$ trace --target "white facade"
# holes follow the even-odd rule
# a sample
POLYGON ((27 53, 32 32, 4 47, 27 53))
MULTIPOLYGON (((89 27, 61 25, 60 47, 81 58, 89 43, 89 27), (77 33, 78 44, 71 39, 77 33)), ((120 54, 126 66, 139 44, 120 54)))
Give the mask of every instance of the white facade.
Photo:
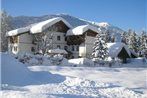
MULTIPOLYGON (((56 49, 58 48, 70 51, 71 53, 72 51, 72 58, 85 57, 90 57, 92 52, 92 48, 94 44, 93 44, 95 40, 95 38, 94 37, 86 36, 85 40, 86 38, 85 42, 79 45, 67 45, 67 41, 65 39, 65 33, 61 32, 47 32, 49 33, 53 33, 52 44, 52 49, 56 49)), ((13 44, 9 43, 9 47, 11 46, 11 48, 9 48, 9 51, 10 51, 15 54, 22 53, 20 52, 25 52, 32 53, 37 50, 36 48, 38 47, 32 43, 33 39, 33 38, 32 34, 26 33, 19 35, 18 38, 18 43, 13 44), (17 47, 17 49, 14 48, 17 47), (32 49, 33 47, 34 51, 32 49)))
POLYGON ((61 32, 47 32, 49 33, 53 33, 53 38, 52 43, 53 47, 51 48, 56 49, 57 48, 64 49, 65 46, 67 46, 67 42, 65 40, 65 33, 61 32))
MULTIPOLYGON (((74 29, 72 28, 68 22, 67 22, 62 18, 54 18, 54 19, 38 23, 39 24, 29 26, 29 28, 22 28, 14 30, 7 32, 8 37, 15 36, 19 37, 18 38, 18 42, 14 44, 10 43, 10 40, 9 43, 9 51, 10 51, 15 54, 17 54, 23 52, 27 52, 32 53, 37 52, 37 45, 33 43, 34 36, 33 35, 40 33, 45 33, 52 34, 52 41, 51 43, 52 49, 56 49, 58 48, 66 50, 72 54, 70 57, 71 58, 86 57, 90 57, 92 52, 92 48, 94 44, 95 38, 95 37, 88 36, 86 35, 84 39, 85 39, 85 41, 79 45, 78 44, 68 45, 67 44, 66 38, 68 35, 71 36, 73 35, 70 34, 75 34, 72 36, 77 36, 84 34, 87 30, 91 30, 97 33, 98 33, 96 28, 89 25, 86 25, 78 27, 74 29), (56 31, 50 31, 48 28, 57 23, 59 22, 62 21, 69 29, 68 31, 64 32, 64 30, 62 32, 56 31), (78 29, 84 29, 79 31, 81 32, 79 33, 78 29), (71 31, 73 32, 74 30, 74 33, 71 33, 71 31)), ((63 30, 64 28, 65 29, 62 24, 63 30)))
POLYGON ((79 48, 79 56, 86 57, 91 57, 91 55, 92 53, 95 40, 95 37, 87 36, 86 35, 85 42, 80 45, 79 48))
POLYGON ((16 43, 10 43, 10 40, 9 42, 8 46, 9 44, 9 51, 10 51, 15 54, 17 54, 21 52, 27 52, 32 53, 33 52, 32 49, 33 47, 35 49, 36 48, 35 45, 32 44, 32 39, 33 39, 31 34, 27 33, 24 33, 18 36, 17 37, 18 42, 16 43))

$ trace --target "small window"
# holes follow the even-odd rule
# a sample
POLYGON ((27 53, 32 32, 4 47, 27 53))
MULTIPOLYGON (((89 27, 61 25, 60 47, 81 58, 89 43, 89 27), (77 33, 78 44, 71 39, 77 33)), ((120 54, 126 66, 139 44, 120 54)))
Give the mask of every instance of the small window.
POLYGON ((74 46, 72 46, 72 51, 74 51, 74 46))
POLYGON ((67 50, 69 48, 66 46, 64 46, 64 50, 67 50))
POLYGON ((35 52, 35 48, 33 46, 31 49, 32 52, 35 52))
POLYGON ((65 41, 67 41, 67 37, 65 37, 65 41))
POLYGON ((76 51, 79 51, 79 46, 77 46, 76 49, 76 51))
POLYGON ((17 51, 17 46, 14 46, 14 51, 17 51))
POLYGON ((61 40, 60 36, 57 36, 57 40, 60 41, 61 40))
POLYGON ((58 46, 56 47, 60 49, 61 48, 60 45, 56 45, 58 46))

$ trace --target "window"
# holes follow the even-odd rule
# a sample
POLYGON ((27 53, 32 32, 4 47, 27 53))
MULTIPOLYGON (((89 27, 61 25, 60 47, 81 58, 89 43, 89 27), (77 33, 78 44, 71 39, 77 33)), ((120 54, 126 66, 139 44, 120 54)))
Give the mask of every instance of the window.
POLYGON ((60 36, 57 36, 57 40, 60 41, 61 40, 60 36))
POLYGON ((74 51, 74 46, 72 46, 72 51, 74 51))
POLYGON ((77 46, 76 49, 76 51, 79 51, 79 46, 77 46))
POLYGON ((60 45, 56 45, 58 46, 56 47, 60 49, 61 48, 60 45))
POLYGON ((17 51, 17 46, 14 46, 14 51, 17 51))
POLYGON ((67 41, 67 37, 65 37, 65 41, 67 41))
POLYGON ((35 48, 33 46, 31 49, 32 52, 35 52, 35 48))
POLYGON ((13 43, 18 43, 18 36, 13 36, 11 37, 10 38, 10 43, 15 44, 13 43))
POLYGON ((67 50, 69 48, 66 46, 64 46, 64 50, 67 50))

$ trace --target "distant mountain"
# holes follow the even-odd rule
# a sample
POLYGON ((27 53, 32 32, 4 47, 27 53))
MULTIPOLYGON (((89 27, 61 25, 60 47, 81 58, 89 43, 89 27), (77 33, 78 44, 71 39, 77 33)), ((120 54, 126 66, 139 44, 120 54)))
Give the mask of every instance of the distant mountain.
POLYGON ((17 28, 28 26, 28 25, 43 21, 51 18, 57 17, 61 17, 68 21, 73 27, 75 27, 81 25, 90 24, 98 28, 99 31, 109 31, 109 33, 114 34, 119 33, 119 34, 125 31, 123 31, 123 30, 118 27, 112 25, 106 22, 96 23, 98 22, 93 22, 82 19, 72 16, 65 14, 56 14, 54 15, 47 15, 35 17, 31 16, 25 16, 11 17, 11 22, 14 29, 17 28))

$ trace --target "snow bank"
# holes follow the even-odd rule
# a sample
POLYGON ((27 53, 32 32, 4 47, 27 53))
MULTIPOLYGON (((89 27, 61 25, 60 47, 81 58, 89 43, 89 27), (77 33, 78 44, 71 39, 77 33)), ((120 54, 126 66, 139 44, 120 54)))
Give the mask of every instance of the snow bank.
POLYGON ((1 75, 2 83, 3 84, 9 84, 11 85, 20 84, 20 85, 24 83, 28 83, 31 79, 33 77, 29 76, 31 75, 31 73, 27 67, 23 64, 19 62, 13 57, 10 55, 5 53, 1 53, 2 62, 1 63, 1 69, 2 73, 1 71, 2 77, 1 75))
POLYGON ((1 72, 2 76, 1 75, 2 83, 3 84, 2 86, 3 88, 7 88, 7 84, 10 85, 22 86, 27 85, 34 85, 50 83, 57 83, 63 81, 65 77, 63 76, 58 75, 54 74, 52 74, 49 72, 43 72, 45 71, 38 72, 34 72, 29 70, 26 65, 25 65, 21 63, 16 59, 9 54, 5 53, 1 53, 2 63, 1 67, 2 73, 1 72))
POLYGON ((78 26, 72 29, 68 30, 66 36, 75 35, 83 35, 83 33, 85 33, 88 29, 89 31, 89 29, 98 33, 99 32, 97 28, 90 25, 80 25, 82 26, 78 26))
POLYGON ((83 58, 79 58, 75 59, 71 59, 67 61, 72 64, 74 66, 94 66, 94 64, 92 60, 91 59, 83 58))

